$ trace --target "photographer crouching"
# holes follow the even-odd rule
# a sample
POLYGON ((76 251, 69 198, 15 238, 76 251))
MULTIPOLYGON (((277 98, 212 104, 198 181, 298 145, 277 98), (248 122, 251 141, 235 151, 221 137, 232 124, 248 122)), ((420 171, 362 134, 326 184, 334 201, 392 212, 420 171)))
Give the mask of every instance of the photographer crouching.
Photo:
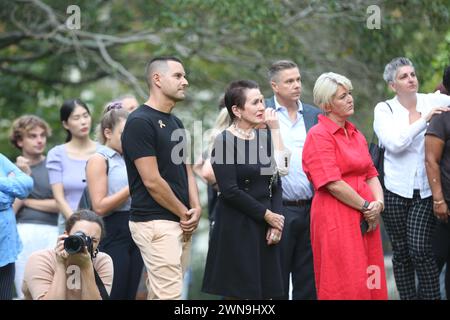
POLYGON ((113 277, 113 265, 111 257, 105 253, 99 252, 97 248, 104 233, 104 225, 101 217, 89 210, 81 210, 72 214, 65 224, 65 232, 58 237, 56 248, 39 251, 31 255, 26 265, 22 289, 26 299, 41 300, 95 300, 108 299, 111 290, 113 277))

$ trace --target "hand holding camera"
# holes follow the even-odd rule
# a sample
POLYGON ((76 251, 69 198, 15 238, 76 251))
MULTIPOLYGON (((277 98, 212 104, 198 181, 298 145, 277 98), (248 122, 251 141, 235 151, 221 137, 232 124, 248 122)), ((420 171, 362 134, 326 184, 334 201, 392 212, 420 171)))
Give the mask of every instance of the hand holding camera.
POLYGON ((63 234, 58 236, 57 243, 55 249, 54 249, 56 257, 57 262, 61 264, 65 264, 66 258, 68 257, 68 253, 64 250, 64 240, 69 236, 65 234, 63 234))
POLYGON ((84 233, 79 231, 72 235, 68 235, 64 234, 59 236, 57 244, 55 251, 58 262, 67 265, 77 265, 82 268, 88 266, 92 264, 91 258, 93 255, 93 242, 92 238, 88 236, 84 233))

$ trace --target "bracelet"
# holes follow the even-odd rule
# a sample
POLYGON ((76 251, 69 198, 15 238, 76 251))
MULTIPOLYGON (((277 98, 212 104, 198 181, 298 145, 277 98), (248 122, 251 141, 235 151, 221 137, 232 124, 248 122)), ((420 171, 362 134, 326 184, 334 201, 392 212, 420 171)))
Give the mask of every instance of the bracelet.
POLYGON ((385 207, 384 202, 381 200, 375 200, 375 201, 380 203, 382 207, 381 211, 384 211, 385 207))
POLYGON ((434 206, 435 205, 439 205, 444 203, 446 201, 443 199, 438 201, 434 200, 433 201, 434 206))

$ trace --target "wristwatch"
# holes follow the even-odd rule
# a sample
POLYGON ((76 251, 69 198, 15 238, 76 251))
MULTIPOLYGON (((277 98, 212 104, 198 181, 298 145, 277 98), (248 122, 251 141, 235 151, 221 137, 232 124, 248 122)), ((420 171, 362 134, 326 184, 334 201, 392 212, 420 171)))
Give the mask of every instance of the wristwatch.
POLYGON ((364 212, 368 210, 370 203, 366 200, 365 199, 363 206, 362 204, 362 208, 359 210, 362 212, 364 212))

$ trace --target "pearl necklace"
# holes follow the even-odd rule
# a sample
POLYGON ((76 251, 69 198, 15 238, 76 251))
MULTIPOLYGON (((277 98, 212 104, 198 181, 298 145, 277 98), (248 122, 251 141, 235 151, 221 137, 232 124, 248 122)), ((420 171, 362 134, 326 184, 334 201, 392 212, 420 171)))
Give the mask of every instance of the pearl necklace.
POLYGON ((254 135, 254 129, 252 128, 250 132, 246 132, 246 131, 242 129, 237 126, 236 122, 233 123, 233 129, 234 127, 235 131, 241 135, 246 139, 252 139, 254 135))

